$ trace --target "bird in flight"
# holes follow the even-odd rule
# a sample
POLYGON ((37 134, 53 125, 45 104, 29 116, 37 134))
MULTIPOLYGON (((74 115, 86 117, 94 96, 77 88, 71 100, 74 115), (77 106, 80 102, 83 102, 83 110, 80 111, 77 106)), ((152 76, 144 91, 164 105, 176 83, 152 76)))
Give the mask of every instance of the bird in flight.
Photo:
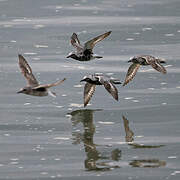
POLYGON ((85 43, 84 46, 82 45, 81 44, 76 33, 73 33, 71 37, 71 42, 72 46, 77 50, 72 52, 66 57, 68 58, 72 58, 79 61, 87 61, 97 58, 102 58, 102 56, 100 56, 93 54, 93 49, 96 44, 97 43, 102 40, 104 39, 111 34, 111 31, 109 31, 90 40, 85 43))
POLYGON ((126 75, 125 82, 124 80, 123 86, 124 86, 130 82, 134 77, 136 74, 136 73, 141 65, 147 66, 145 65, 150 65, 156 70, 164 74, 168 73, 167 72, 164 66, 161 65, 161 63, 167 63, 163 60, 149 55, 142 55, 140 56, 136 56, 130 59, 128 62, 132 62, 132 64, 130 66, 126 75))
POLYGON ((118 91, 114 84, 121 84, 121 82, 117 79, 100 74, 95 74, 91 75, 85 76, 84 77, 80 82, 85 81, 86 83, 84 87, 84 108, 87 105, 95 91, 96 85, 104 85, 105 89, 111 94, 114 99, 118 101, 118 91))
POLYGON ((24 86, 26 87, 19 89, 21 90, 16 93, 21 93, 29 95, 38 96, 47 96, 48 94, 54 97, 56 97, 56 95, 55 93, 50 91, 49 88, 55 86, 59 85, 60 84, 65 81, 65 77, 63 80, 58 81, 54 83, 48 84, 39 84, 32 72, 32 70, 23 56, 19 54, 18 56, 19 58, 19 66, 21 70, 22 74, 23 74, 27 81, 27 86, 24 86))

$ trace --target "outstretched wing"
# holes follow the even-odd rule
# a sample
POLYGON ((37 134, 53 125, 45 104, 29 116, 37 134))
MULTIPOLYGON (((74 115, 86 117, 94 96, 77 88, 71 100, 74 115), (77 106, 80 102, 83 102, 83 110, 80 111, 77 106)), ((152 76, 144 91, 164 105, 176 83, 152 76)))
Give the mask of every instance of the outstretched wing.
POLYGON ((112 95, 114 99, 118 101, 118 90, 117 89, 110 80, 104 80, 102 76, 102 78, 100 77, 99 79, 100 83, 104 85, 105 89, 112 95))
POLYGON ((49 84, 39 85, 33 88, 33 89, 44 88, 48 88, 59 85, 65 81, 67 79, 65 78, 62 80, 60 80, 54 83, 49 84))
POLYGON ((84 89, 84 107, 87 105, 95 91, 95 89, 96 85, 88 83, 86 83, 84 89))
POLYGON ((83 49, 82 45, 81 45, 76 33, 73 33, 71 37, 71 42, 72 46, 78 50, 78 51, 83 50, 83 49))
POLYGON ((140 66, 141 65, 137 63, 133 63, 132 66, 131 64, 126 75, 125 82, 124 80, 123 86, 124 86, 130 82, 134 77, 136 74, 136 73, 138 70, 140 66))
POLYGON ((23 56, 19 54, 18 56, 19 58, 19 66, 21 70, 22 73, 26 79, 28 83, 28 85, 34 87, 34 86, 38 86, 39 84, 35 77, 34 76, 32 72, 32 70, 30 66, 29 66, 27 62, 23 56))
POLYGON ((84 49, 87 49, 92 50, 96 44, 98 42, 104 39, 111 34, 111 31, 110 31, 108 32, 107 32, 92 39, 86 42, 84 46, 84 49))
POLYGON ((149 64, 156 70, 164 74, 168 73, 167 72, 164 66, 161 65, 158 59, 156 59, 152 61, 149 61, 149 64))

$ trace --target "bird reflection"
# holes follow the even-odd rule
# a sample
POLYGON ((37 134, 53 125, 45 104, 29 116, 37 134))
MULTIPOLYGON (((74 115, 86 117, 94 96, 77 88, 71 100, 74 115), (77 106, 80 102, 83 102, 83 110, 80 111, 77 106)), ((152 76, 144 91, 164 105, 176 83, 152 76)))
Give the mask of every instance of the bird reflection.
POLYGON ((123 114, 122 117, 124 125, 125 133, 126 133, 125 140, 128 144, 129 145, 134 147, 132 148, 159 148, 165 146, 163 145, 146 145, 142 144, 134 143, 134 132, 130 129, 129 125, 129 121, 123 114))
POLYGON ((129 122, 123 114, 122 117, 124 125, 125 133, 126 133, 125 140, 127 142, 133 142, 134 138, 133 139, 134 133, 133 132, 129 127, 129 122))
POLYGON ((93 113, 96 111, 101 111, 99 110, 94 110, 85 109, 81 110, 77 110, 70 113, 71 117, 72 125, 77 127, 78 123, 82 123, 84 131, 83 133, 79 132, 73 132, 73 134, 72 134, 74 138, 73 140, 73 144, 79 144, 83 142, 86 155, 86 158, 84 162, 85 168, 88 170, 103 171, 107 171, 112 169, 113 168, 119 168, 119 166, 115 165, 112 161, 116 162, 117 160, 118 162, 121 156, 121 151, 118 149, 113 149, 107 156, 107 151, 108 151, 110 147, 105 147, 102 145, 98 145, 94 143, 95 126, 93 123, 93 113), (103 151, 106 150, 105 152, 103 151))
MULTIPOLYGON (((165 146, 163 145, 145 145, 132 142, 134 141, 134 132, 130 129, 129 125, 129 121, 127 119, 123 114, 122 116, 123 121, 124 125, 125 132, 126 136, 125 134, 125 140, 128 144, 129 145, 136 149, 137 148, 159 148, 165 146)), ((165 166, 166 164, 166 162, 165 161, 161 161, 158 159, 137 159, 139 160, 135 159, 137 160, 133 160, 128 164, 131 165, 133 167, 149 167, 153 168, 165 166)))
POLYGON ((158 159, 143 159, 139 160, 134 160, 128 164, 131 165, 133 167, 137 167, 152 168, 156 168, 166 166, 166 162, 165 161, 161 161, 158 159))

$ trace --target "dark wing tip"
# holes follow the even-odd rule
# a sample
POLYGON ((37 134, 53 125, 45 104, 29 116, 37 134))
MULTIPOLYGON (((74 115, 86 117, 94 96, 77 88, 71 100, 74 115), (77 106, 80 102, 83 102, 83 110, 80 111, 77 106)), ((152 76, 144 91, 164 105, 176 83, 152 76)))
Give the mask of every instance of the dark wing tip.
POLYGON ((24 57, 20 54, 18 54, 19 59, 24 59, 24 57))
POLYGON ((112 32, 113 31, 109 31, 104 34, 106 38, 108 36, 112 33, 112 32))
POLYGON ((89 99, 84 99, 84 107, 86 107, 89 102, 91 98, 89 99))
POLYGON ((124 86, 128 84, 131 80, 126 78, 122 86, 124 86))

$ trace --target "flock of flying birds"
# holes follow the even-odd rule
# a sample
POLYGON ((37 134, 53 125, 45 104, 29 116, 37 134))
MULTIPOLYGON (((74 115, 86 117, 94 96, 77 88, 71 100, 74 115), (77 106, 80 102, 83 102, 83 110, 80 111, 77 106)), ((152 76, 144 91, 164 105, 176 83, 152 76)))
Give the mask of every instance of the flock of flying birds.
MULTIPOLYGON (((44 96, 51 95, 55 97, 57 95, 56 94, 48 89, 51 87, 56 86, 60 84, 65 81, 65 77, 64 79, 51 84, 39 84, 32 72, 32 70, 25 59, 22 55, 18 55, 19 57, 19 66, 21 70, 22 74, 23 74, 27 81, 27 86, 21 89, 18 93, 23 93, 28 95, 39 96, 44 96)), ((96 85, 104 85, 105 89, 111 94, 114 99, 118 101, 118 91, 114 84, 120 84, 122 83, 118 79, 101 74, 96 73, 91 75, 85 76, 84 77, 81 81, 85 81, 86 83, 84 87, 84 107, 87 105, 95 91, 96 85)), ((68 58, 72 58, 79 61, 89 61, 96 58, 102 58, 102 56, 95 55, 93 52, 93 49, 97 42, 98 42, 104 39, 111 34, 111 31, 109 31, 92 39, 88 41, 83 45, 81 45, 81 44, 76 33, 73 33, 71 37, 71 42, 72 46, 77 50, 72 52, 66 57, 68 58)), ((136 73, 141 65, 150 65, 156 70, 164 74, 166 74, 166 69, 160 64, 163 63, 167 63, 163 60, 149 55, 139 55, 141 56, 136 56, 127 61, 132 63, 129 68, 126 75, 123 85, 124 86, 128 84, 134 77, 136 73)))

